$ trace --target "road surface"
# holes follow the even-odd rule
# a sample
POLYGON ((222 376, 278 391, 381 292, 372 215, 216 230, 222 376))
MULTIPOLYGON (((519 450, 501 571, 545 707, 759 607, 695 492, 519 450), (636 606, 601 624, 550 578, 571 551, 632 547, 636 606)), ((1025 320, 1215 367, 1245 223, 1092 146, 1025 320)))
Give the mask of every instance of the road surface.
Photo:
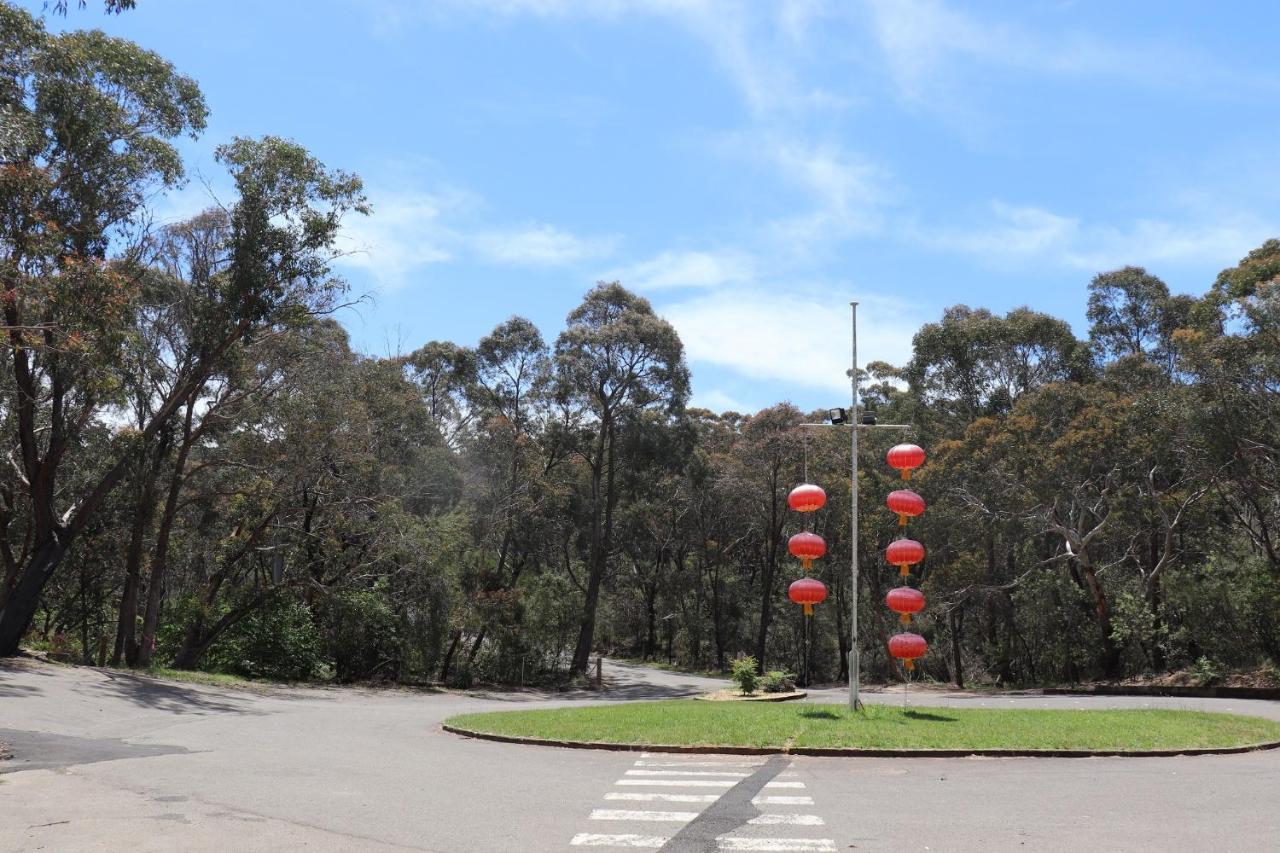
MULTIPOLYGON (((247 691, 168 683, 118 673, 18 661, 0 664, 0 740, 9 742, 15 758, 0 763, 0 851, 426 851, 462 853, 611 850, 928 851, 1280 851, 1280 752, 1159 759, 862 759, 645 755, 509 745, 454 737, 439 730, 441 719, 462 712, 688 696, 724 685, 722 681, 609 663, 605 693, 421 692, 327 688, 247 691)), ((1280 719, 1280 703, 1116 697, 1001 697, 917 694, 912 704, 1066 707, 1162 706, 1238 711, 1280 719)), ((842 702, 843 691, 815 691, 815 701, 842 702)), ((867 695, 868 701, 903 701, 892 693, 867 695)))

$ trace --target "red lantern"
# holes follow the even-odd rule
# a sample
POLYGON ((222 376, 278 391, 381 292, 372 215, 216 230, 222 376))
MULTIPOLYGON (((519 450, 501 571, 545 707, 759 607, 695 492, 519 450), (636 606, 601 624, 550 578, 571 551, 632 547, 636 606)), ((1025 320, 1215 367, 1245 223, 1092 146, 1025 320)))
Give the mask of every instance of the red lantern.
POLYGON ((813 560, 822 557, 826 552, 826 543, 822 537, 807 531, 795 534, 791 537, 788 544, 789 550, 792 555, 802 560, 802 565, 806 570, 810 568, 813 560))
POLYGON ((926 458, 925 451, 917 445, 905 443, 892 447, 887 454, 888 464, 895 469, 900 470, 902 479, 909 481, 912 469, 916 468, 923 464, 926 458))
POLYGON ((805 577, 795 581, 790 585, 788 594, 791 601, 803 605, 805 616, 812 616, 812 606, 825 600, 828 591, 823 583, 813 578, 805 577))
POLYGON ((902 539, 891 542, 885 552, 887 561, 893 565, 899 566, 901 575, 905 577, 910 573, 909 567, 922 561, 925 556, 925 550, 922 544, 912 539, 902 539))
POLYGON ((908 517, 915 517, 921 515, 924 511, 926 506, 922 497, 911 490, 904 489, 893 491, 887 497, 886 502, 887 508, 899 515, 899 526, 906 526, 908 517))
POLYGON ((906 586, 891 589, 886 596, 886 604, 893 611, 900 614, 901 622, 905 625, 909 625, 911 620, 911 614, 921 611, 925 605, 925 598, 919 590, 906 586))
POLYGON ((910 671, 914 668, 914 660, 923 657, 927 651, 928 645, 924 638, 917 634, 908 632, 896 635, 890 638, 888 646, 889 652, 892 657, 903 660, 905 668, 910 671))
POLYGON ((826 498, 825 492, 821 487, 811 484, 801 484, 793 489, 788 496, 788 503, 791 509, 800 512, 812 512, 825 506, 826 498))

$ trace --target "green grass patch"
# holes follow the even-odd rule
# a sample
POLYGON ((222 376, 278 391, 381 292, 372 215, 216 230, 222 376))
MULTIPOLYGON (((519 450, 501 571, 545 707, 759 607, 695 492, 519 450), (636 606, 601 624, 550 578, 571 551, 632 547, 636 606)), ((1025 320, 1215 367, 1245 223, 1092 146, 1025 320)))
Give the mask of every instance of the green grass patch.
POLYGON ((1177 710, 1023 710, 929 707, 868 706, 864 711, 852 712, 842 706, 805 703, 720 703, 680 700, 460 715, 445 721, 452 726, 485 733, 556 740, 661 745, 907 749, 1147 750, 1242 746, 1280 739, 1280 723, 1250 716, 1177 710))

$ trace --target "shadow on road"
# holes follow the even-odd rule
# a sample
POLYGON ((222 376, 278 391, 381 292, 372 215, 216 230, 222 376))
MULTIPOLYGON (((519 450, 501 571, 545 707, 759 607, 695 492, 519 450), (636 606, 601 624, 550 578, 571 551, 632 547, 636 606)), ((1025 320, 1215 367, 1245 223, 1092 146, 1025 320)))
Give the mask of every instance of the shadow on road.
POLYGON ((77 691, 86 690, 98 695, 104 692, 141 707, 177 714, 209 714, 220 713, 243 714, 259 714, 263 712, 250 709, 247 705, 227 696, 119 672, 101 671, 103 682, 77 687, 77 691))
POLYGON ((76 765, 123 759, 189 753, 185 747, 156 744, 136 744, 118 739, 97 739, 74 737, 42 732, 7 729, 0 729, 0 736, 8 745, 13 755, 11 759, 0 762, 0 774, 42 769, 58 769, 76 765))

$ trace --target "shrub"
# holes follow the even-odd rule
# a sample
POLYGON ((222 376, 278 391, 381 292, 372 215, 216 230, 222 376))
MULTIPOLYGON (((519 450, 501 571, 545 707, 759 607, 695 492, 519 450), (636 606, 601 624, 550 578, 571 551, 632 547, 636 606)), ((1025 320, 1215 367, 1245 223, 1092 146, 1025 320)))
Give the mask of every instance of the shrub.
POLYGON ((324 664, 321 639, 306 605, 284 594, 271 598, 262 606, 227 630, 204 657, 209 669, 255 678, 283 681, 307 681, 317 676, 324 664))
POLYGON ((787 693, 795 690, 795 675, 779 670, 773 670, 767 672, 760 681, 761 690, 766 693, 787 693))
POLYGON ((731 678, 738 686, 742 694, 751 695, 756 691, 759 681, 757 673, 757 660, 751 656, 744 656, 734 660, 732 664, 731 678))
POLYGON ((1200 656, 1191 667, 1191 673, 1200 686, 1213 686, 1222 680, 1222 674, 1216 663, 1205 656, 1200 656))

